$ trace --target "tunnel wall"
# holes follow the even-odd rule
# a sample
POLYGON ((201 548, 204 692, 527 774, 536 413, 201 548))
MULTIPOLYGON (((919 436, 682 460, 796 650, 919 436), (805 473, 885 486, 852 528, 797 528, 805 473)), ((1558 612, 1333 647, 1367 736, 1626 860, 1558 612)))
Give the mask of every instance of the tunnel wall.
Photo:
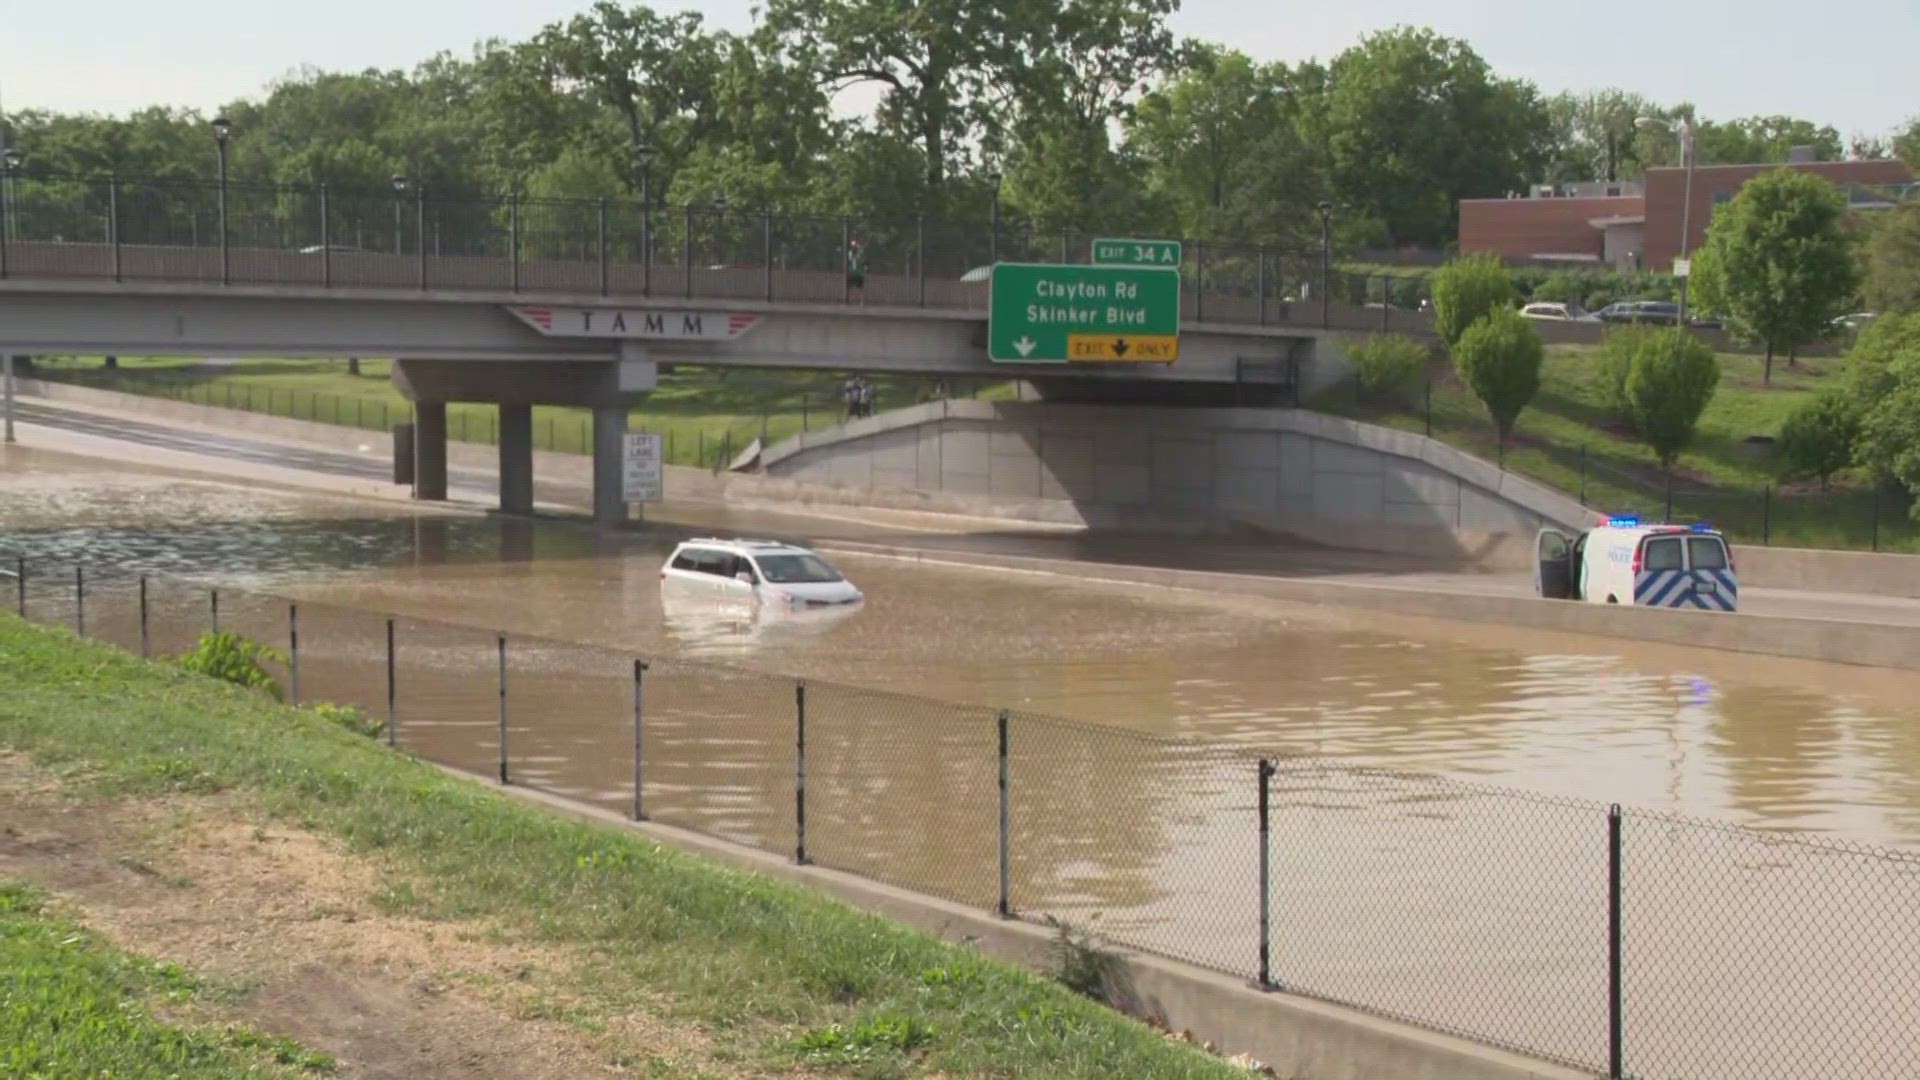
POLYGON ((788 440, 763 454, 760 477, 735 477, 729 496, 810 502, 851 502, 1130 531, 1281 534, 1333 546, 1524 565, 1530 561, 1533 535, 1542 524, 1580 525, 1594 516, 1557 493, 1422 436, 1300 410, 1163 409, 946 400, 886 414, 788 440))

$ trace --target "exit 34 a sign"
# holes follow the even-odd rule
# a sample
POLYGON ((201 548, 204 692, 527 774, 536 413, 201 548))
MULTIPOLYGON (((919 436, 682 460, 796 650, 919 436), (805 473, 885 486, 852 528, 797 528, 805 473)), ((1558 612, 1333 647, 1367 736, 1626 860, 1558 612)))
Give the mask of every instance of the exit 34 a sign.
POLYGON ((1095 264, 1110 265, 1140 265, 1179 268, 1182 264, 1183 252, 1181 243, 1177 241, 1117 238, 1098 238, 1093 241, 1090 261, 1095 264))

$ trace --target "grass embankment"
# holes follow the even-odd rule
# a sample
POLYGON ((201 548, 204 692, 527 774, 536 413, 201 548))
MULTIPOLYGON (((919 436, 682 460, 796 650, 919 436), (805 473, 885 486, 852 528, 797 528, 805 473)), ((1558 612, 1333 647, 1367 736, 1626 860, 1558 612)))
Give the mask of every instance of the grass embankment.
MULTIPOLYGON (((382 431, 407 418, 408 403, 390 383, 388 360, 362 360, 360 376, 350 374, 345 360, 243 360, 213 364, 199 358, 119 357, 119 368, 107 369, 100 357, 46 357, 34 362, 52 378, 106 389, 174 397, 219 406, 382 431)), ((712 466, 726 448, 736 452, 764 433, 771 442, 839 422, 843 414, 843 376, 825 373, 681 366, 661 376, 659 386, 631 416, 632 428, 662 433, 670 463, 712 466)), ((584 454, 589 444, 590 416, 585 409, 535 406, 533 423, 536 448, 584 454)), ((497 410, 488 404, 454 403, 448 406, 449 434, 457 441, 489 443, 497 439, 497 410)), ((930 399, 935 384, 920 378, 868 376, 876 391, 875 411, 906 406, 930 399)), ((975 393, 986 398, 1010 397, 1009 384, 965 385, 950 385, 951 394, 975 393)))
MULTIPOLYGON (((0 750, 27 755, 35 777, 59 783, 62 798, 87 800, 86 820, 110 818, 120 808, 203 798, 278 830, 309 830, 373 872, 359 902, 393 917, 456 928, 458 938, 557 951, 572 958, 543 991, 539 1016, 602 1035, 650 1025, 698 1032, 700 1068, 659 1057, 646 1040, 606 1053, 640 1075, 738 1075, 797 1070, 868 1075, 992 1075, 1101 1078, 1246 1076, 1245 1070, 1169 1040, 1053 982, 793 887, 662 848, 637 834, 556 816, 392 752, 317 716, 280 707, 266 698, 0 615, 0 750)), ((364 922, 351 928, 356 942, 373 932, 364 922)), ((353 877, 328 870, 328 882, 353 877)))
POLYGON ((332 1072, 333 1059, 284 1039, 265 1036, 243 1026, 173 1025, 155 1018, 155 1011, 188 1011, 209 989, 176 966, 153 962, 118 950, 67 918, 48 909, 41 894, 23 885, 0 880, 0 971, 6 975, 5 993, 0 993, 0 1077, 101 1077, 189 1076, 211 1080, 230 1077, 295 1076, 332 1072))
MULTIPOLYGON (((1743 541, 1788 546, 1866 548, 1874 544, 1875 495, 1858 477, 1838 477, 1826 492, 1815 481, 1780 481, 1778 457, 1770 445, 1747 443, 1750 436, 1777 436, 1788 415, 1839 374, 1841 359, 1802 359, 1794 369, 1776 357, 1771 385, 1762 384, 1762 356, 1723 353, 1721 381, 1690 449, 1680 456, 1674 475, 1674 518, 1709 521, 1743 541)), ((1538 394, 1519 419, 1503 460, 1508 469, 1577 495, 1599 511, 1664 514, 1667 480, 1654 455, 1607 405, 1599 382, 1597 347, 1565 346, 1548 349, 1538 394)), ((1500 456, 1485 408, 1444 364, 1432 367, 1432 435, 1489 461, 1500 456)), ((1403 394, 1400 403, 1356 398, 1350 386, 1327 393, 1314 407, 1413 432, 1426 430, 1427 413, 1422 387, 1403 394)), ((1881 550, 1920 550, 1920 539, 1903 500, 1890 490, 1878 499, 1878 544, 1881 550)))

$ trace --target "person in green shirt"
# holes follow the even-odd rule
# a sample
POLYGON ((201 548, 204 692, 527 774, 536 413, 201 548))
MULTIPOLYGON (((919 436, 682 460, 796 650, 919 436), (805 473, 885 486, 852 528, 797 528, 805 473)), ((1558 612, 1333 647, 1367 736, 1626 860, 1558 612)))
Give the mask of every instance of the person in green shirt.
POLYGON ((857 238, 850 241, 847 253, 846 268, 849 300, 864 302, 864 287, 866 276, 866 258, 863 245, 857 238))

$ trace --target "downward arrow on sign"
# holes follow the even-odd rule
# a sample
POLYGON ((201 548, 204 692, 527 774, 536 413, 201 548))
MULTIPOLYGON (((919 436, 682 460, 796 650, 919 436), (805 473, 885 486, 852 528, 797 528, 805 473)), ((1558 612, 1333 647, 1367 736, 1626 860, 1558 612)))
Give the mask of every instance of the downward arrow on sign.
POLYGON ((1027 356, 1037 347, 1037 343, 1033 341, 1030 337, 1024 336, 1012 343, 1022 358, 1027 356))

